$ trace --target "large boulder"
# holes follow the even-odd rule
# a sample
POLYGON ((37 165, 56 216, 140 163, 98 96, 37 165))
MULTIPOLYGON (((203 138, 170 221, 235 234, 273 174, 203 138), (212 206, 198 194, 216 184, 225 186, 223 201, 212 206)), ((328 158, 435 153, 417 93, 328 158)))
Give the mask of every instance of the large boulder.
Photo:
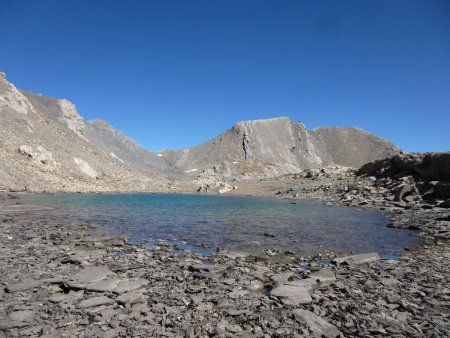
POLYGON ((387 177, 398 178, 408 176, 413 176, 425 180, 450 181, 450 152, 444 152, 442 153, 421 153, 401 154, 388 158, 368 163, 362 166, 358 172, 361 176, 362 174, 379 177, 387 177))

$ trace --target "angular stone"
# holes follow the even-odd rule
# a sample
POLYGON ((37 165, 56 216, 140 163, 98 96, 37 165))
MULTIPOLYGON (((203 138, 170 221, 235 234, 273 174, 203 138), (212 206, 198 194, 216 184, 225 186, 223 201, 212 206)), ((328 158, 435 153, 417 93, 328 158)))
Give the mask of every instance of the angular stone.
POLYGON ((309 277, 317 282, 321 285, 328 285, 335 281, 336 280, 336 276, 334 271, 330 268, 325 268, 320 270, 309 275, 309 277))
POLYGON ((286 271, 288 272, 284 272, 276 274, 271 276, 270 279, 278 284, 280 284, 283 282, 287 282, 293 275, 294 277, 294 273, 292 272, 286 271))
POLYGON ((23 291, 31 289, 33 289, 42 285, 42 281, 30 280, 29 281, 19 282, 21 283, 11 284, 7 285, 6 290, 6 291, 11 293, 14 292, 23 291))
POLYGON ((404 197, 410 194, 416 193, 416 189, 414 186, 410 185, 404 185, 400 187, 399 187, 396 192, 394 197, 394 201, 401 201, 405 198, 404 197))
POLYGON ((111 292, 115 291, 118 285, 119 285, 120 279, 105 279, 107 280, 103 280, 90 284, 86 285, 85 289, 90 291, 99 292, 111 292))
POLYGON ((129 280, 122 283, 115 288, 114 292, 121 294, 122 293, 133 291, 139 289, 148 284, 149 284, 149 281, 145 279, 138 279, 136 280, 129 280))
POLYGON ((56 293, 52 295, 49 297, 49 301, 53 303, 70 302, 77 300, 83 297, 85 291, 81 290, 76 292, 71 290, 68 294, 64 293, 56 293))
POLYGON ((139 303, 145 303, 147 297, 142 294, 143 293, 137 292, 128 292, 123 294, 116 298, 116 301, 120 304, 125 304, 129 303, 131 305, 139 303))
POLYGON ((252 242, 248 242, 240 244, 226 250, 228 256, 233 258, 236 257, 244 257, 251 256, 259 258, 265 259, 268 257, 266 253, 261 245, 258 241, 250 241, 252 242))
POLYGON ((308 278, 309 279, 298 280, 294 281, 286 282, 276 287, 271 291, 271 295, 279 298, 284 304, 288 305, 292 305, 296 306, 300 304, 307 304, 312 302, 312 298, 311 296, 314 290, 318 285, 315 280, 308 278))
POLYGON ((12 321, 21 322, 32 322, 35 317, 36 313, 34 310, 23 310, 19 311, 14 311, 8 314, 8 316, 12 321))
POLYGON ((11 320, 0 320, 0 331, 7 330, 15 328, 19 328, 26 327, 32 325, 29 323, 11 320))
POLYGON ((114 274, 108 267, 104 266, 91 266, 83 269, 78 272, 74 275, 74 278, 78 281, 82 283, 92 283, 100 281, 105 279, 109 276, 115 275, 114 274))
POLYGON ((358 264, 370 262, 380 260, 380 256, 376 253, 368 253, 366 254, 361 254, 336 258, 332 260, 332 263, 337 264, 347 263, 348 264, 358 264))
POLYGON ((297 320, 302 323, 307 325, 312 334, 313 337, 321 338, 324 337, 329 338, 333 338, 338 337, 341 333, 335 326, 329 323, 324 319, 320 317, 309 311, 301 309, 294 309, 292 312, 297 320))
POLYGON ((439 207, 444 208, 450 208, 450 198, 448 199, 447 199, 444 201, 438 204, 439 207))
POLYGON ((193 265, 189 266, 189 270, 195 272, 205 272, 216 273, 220 273, 228 269, 228 267, 227 265, 217 264, 200 264, 196 265, 193 265))
POLYGON ((100 297, 95 297, 84 300, 78 303, 76 307, 80 309, 88 308, 103 305, 107 305, 114 304, 114 300, 108 297, 104 296, 98 296, 100 297))

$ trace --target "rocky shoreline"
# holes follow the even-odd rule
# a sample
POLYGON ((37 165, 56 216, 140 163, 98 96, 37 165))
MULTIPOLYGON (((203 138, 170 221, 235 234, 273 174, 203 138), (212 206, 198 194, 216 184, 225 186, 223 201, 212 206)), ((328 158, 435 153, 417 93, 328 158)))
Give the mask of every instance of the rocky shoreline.
MULTIPOLYGON (((364 255, 351 258, 336 258, 334 252, 325 252, 315 257, 304 257, 291 253, 266 252, 256 242, 206 257, 187 251, 177 253, 172 244, 164 242, 152 247, 128 244, 124 238, 105 238, 94 225, 73 223, 63 224, 51 221, 51 217, 39 217, 39 211, 20 204, 16 193, 2 196, 0 215, 1 239, 0 337, 69 337, 73 336, 106 337, 120 336, 149 337, 328 337, 350 336, 441 337, 450 335, 450 254, 447 235, 450 218, 445 209, 438 208, 390 207, 390 202, 377 200, 375 191, 364 197, 356 188, 352 193, 352 203, 362 207, 382 209, 394 218, 392 226, 413 228, 425 235, 426 243, 422 247, 406 251, 396 260, 380 260, 378 255, 364 255)), ((346 204, 343 196, 317 189, 315 194, 303 191, 302 197, 317 198, 338 204, 346 204)), ((295 186, 289 180, 290 197, 295 199, 295 186)), ((365 187, 370 178, 358 178, 365 187)), ((289 197, 280 190, 279 197, 289 197)), ((270 194, 262 189, 260 195, 270 194)), ((302 190, 307 182, 302 179, 302 190)), ((52 214, 43 209, 42 214, 52 214)))

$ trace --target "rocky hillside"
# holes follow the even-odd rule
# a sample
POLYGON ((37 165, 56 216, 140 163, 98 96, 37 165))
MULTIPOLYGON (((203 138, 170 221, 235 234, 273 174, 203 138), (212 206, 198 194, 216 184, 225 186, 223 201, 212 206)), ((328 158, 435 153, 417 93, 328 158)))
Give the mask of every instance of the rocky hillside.
POLYGON ((289 118, 281 117, 272 119, 241 122, 212 140, 195 147, 179 151, 169 151, 163 152, 164 158, 168 164, 189 173, 201 172, 205 170, 213 170, 219 175, 230 177, 257 175, 267 177, 300 171, 304 169, 317 168, 332 165, 338 165, 352 167, 359 167, 367 162, 401 153, 400 149, 391 143, 358 128, 348 127, 332 128, 328 127, 320 128, 310 131, 300 122, 292 122, 289 118))
POLYGON ((0 189, 86 191, 172 191, 177 184, 181 190, 188 191, 203 187, 210 188, 215 186, 223 192, 232 189, 229 183, 250 178, 268 178, 312 168, 320 168, 331 165, 358 167, 365 163, 400 153, 400 149, 388 142, 360 129, 354 128, 320 128, 310 131, 300 122, 293 122, 285 117, 263 120, 240 122, 217 137, 201 145, 179 151, 166 151, 156 154, 145 149, 106 122, 101 120, 85 121, 72 103, 64 99, 56 99, 19 90, 0 73, 0 119, 2 127, 0 131, 0 189))
POLYGON ((12 84, 7 81, 4 74, 0 74, 0 156, 0 189, 10 189, 38 191, 42 190, 85 191, 165 191, 170 190, 170 180, 160 172, 166 170, 167 165, 149 152, 141 148, 131 140, 105 123, 95 121, 86 123, 78 113, 74 105, 66 100, 55 99, 20 91, 12 84))

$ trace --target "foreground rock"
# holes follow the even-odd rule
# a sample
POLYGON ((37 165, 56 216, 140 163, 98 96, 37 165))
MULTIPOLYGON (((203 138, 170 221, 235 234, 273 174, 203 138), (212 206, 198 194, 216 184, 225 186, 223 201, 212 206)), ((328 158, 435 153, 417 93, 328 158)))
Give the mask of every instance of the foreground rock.
MULTIPOLYGON (((449 212, 435 204, 422 204, 424 193, 418 188, 419 199, 408 199, 414 192, 403 194, 400 201, 394 201, 395 191, 405 185, 416 185, 418 179, 358 177, 351 170, 336 168, 305 172, 298 176, 263 182, 281 197, 319 198, 330 203, 382 209, 394 220, 391 226, 417 229, 427 241, 423 247, 407 251, 395 260, 381 260, 377 254, 337 256, 332 253, 307 258, 289 253, 266 252, 258 242, 244 243, 224 252, 205 257, 188 251, 175 253, 170 245, 148 247, 130 245, 122 239, 105 237, 98 233, 99 228, 84 223, 68 222, 63 224, 52 221, 52 210, 31 208, 17 204, 16 196, 1 195, 0 199, 5 206, 0 214, 0 281, 3 285, 0 291, 0 337, 49 336, 72 336, 107 337, 125 336, 194 337, 352 337, 385 336, 408 337, 424 336, 445 337, 450 335, 449 316, 450 286, 449 212), (335 265, 323 264, 333 260, 335 265)), ((446 191, 441 181, 433 191, 446 191)))

